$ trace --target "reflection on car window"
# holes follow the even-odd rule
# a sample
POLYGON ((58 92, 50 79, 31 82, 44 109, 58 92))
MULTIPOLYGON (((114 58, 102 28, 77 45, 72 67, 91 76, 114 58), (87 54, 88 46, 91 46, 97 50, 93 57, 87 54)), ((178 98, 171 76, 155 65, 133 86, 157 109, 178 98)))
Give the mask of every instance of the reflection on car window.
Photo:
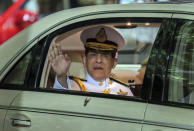
POLYGON ((10 84, 19 85, 23 85, 25 80, 25 77, 27 69, 29 63, 32 58, 32 53, 30 52, 14 67, 14 68, 5 78, 3 82, 5 84, 10 84))
POLYGON ((175 42, 176 42, 176 46, 174 47, 174 51, 171 55, 170 60, 170 65, 168 70, 169 88, 168 100, 170 101, 184 103, 194 104, 194 36, 193 38, 194 32, 194 22, 188 20, 183 22, 179 29, 176 33, 175 42))
POLYGON ((1 84, 3 85, 6 84, 11 85, 15 85, 14 87, 15 89, 15 86, 25 86, 23 85, 30 87, 34 87, 35 80, 37 76, 37 72, 40 61, 41 55, 40 56, 42 49, 42 44, 38 44, 30 50, 27 54, 23 56, 19 62, 15 64, 8 74, 6 75, 1 84))
MULTIPOLYGON (((46 86, 48 88, 60 89, 69 90, 69 89, 74 90, 92 92, 98 92, 108 94, 113 94, 122 95, 129 94, 127 90, 121 89, 116 92, 111 93, 111 89, 107 88, 104 84, 114 83, 125 86, 130 89, 132 94, 135 96, 140 96, 141 88, 143 81, 147 63, 149 58, 150 52, 156 36, 160 27, 160 22, 146 22, 142 21, 134 22, 132 23, 121 23, 109 24, 90 26, 73 30, 65 33, 61 35, 54 38, 51 44, 48 55, 49 60, 50 72, 46 86), (118 62, 116 67, 112 68, 110 75, 108 75, 108 79, 95 79, 97 73, 95 74, 90 73, 90 68, 93 64, 88 59, 96 58, 109 59, 109 53, 102 53, 101 48, 108 47, 114 47, 112 46, 99 44, 95 40, 95 45, 97 43, 98 47, 96 46, 88 47, 84 47, 84 43, 80 37, 85 30, 92 28, 93 27, 99 27, 98 32, 93 36, 96 37, 91 40, 97 39, 97 33, 106 34, 106 27, 109 27, 115 30, 123 37, 126 44, 124 46, 119 52, 115 54, 114 59, 112 63, 118 62), (70 65, 68 70, 65 75, 59 73, 62 71, 58 71, 60 67, 54 67, 57 56, 64 57, 64 65, 70 65), (96 83, 96 87, 103 87, 101 91, 98 91, 99 88, 95 88, 95 86, 90 83, 86 83, 91 80, 95 85, 96 83), (88 51, 87 48, 91 48, 93 49, 88 51), (68 63, 69 58, 71 60, 70 64, 68 63), (106 26, 105 28, 101 28, 101 26, 106 26), (86 88, 89 84, 90 88, 86 88), (64 79, 61 82, 60 79, 64 79), (67 81, 64 83, 62 82, 67 81)), ((99 65, 101 64, 96 64, 93 69, 99 70, 103 70, 104 66, 99 65)), ((94 43, 92 40, 92 42, 88 41, 92 44, 94 43)), ((108 36, 103 38, 108 39, 108 36)), ((102 71, 101 75, 102 74, 106 71, 102 71)), ((107 64, 111 65, 111 62, 107 64)), ((118 90, 115 87, 114 90, 118 90)), ((111 59, 112 55, 110 54, 111 59)), ((66 66, 62 66, 63 68, 66 66)))

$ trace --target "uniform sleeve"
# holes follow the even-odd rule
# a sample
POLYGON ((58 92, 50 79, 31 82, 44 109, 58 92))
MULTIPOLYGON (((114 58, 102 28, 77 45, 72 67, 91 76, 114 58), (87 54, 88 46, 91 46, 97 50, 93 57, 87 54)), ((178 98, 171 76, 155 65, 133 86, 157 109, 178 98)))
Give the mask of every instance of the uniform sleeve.
POLYGON ((55 79, 55 80, 54 84, 53 89, 62 89, 67 90, 71 88, 70 80, 68 76, 67 77, 67 82, 68 88, 64 88, 58 81, 56 76, 55 79))
MULTIPOLYGON (((134 96, 130 88, 129 89, 128 96, 134 96)), ((127 86, 127 88, 128 88, 128 87, 127 86)))

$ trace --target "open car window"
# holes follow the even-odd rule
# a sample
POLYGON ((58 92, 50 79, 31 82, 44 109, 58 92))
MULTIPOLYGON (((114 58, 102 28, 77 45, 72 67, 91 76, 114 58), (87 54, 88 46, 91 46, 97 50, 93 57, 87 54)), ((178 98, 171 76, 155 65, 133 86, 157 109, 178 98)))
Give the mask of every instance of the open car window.
MULTIPOLYGON (((86 73, 86 69, 84 64, 83 59, 85 55, 85 51, 84 46, 80 39, 80 35, 83 30, 88 28, 94 26, 102 25, 109 26, 116 29, 123 36, 125 40, 125 46, 118 52, 117 59, 118 63, 116 67, 111 71, 111 77, 127 85, 132 91, 135 96, 140 96, 141 89, 141 85, 143 84, 144 75, 146 70, 146 65, 148 61, 151 50, 158 31, 160 27, 161 21, 159 20, 154 20, 150 19, 149 21, 144 19, 140 19, 136 20, 134 19, 129 22, 115 22, 98 24, 85 26, 70 30, 54 37, 52 40, 51 45, 56 44, 60 45, 62 49, 62 52, 68 54, 72 62, 67 75, 77 77, 85 80, 86 73)), ((43 72, 45 74, 41 81, 41 87, 49 88, 53 88, 55 79, 56 79, 56 75, 52 68, 47 55, 46 63, 43 72)))

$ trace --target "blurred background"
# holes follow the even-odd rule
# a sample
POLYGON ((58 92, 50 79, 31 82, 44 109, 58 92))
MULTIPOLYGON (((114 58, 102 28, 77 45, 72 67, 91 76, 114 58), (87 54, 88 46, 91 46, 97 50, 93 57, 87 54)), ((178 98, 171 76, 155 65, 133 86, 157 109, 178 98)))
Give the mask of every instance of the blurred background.
POLYGON ((132 3, 157 2, 168 2, 168 0, 0 0, 0 45, 7 40, 33 23, 50 14, 58 11, 66 9, 79 7, 92 5, 109 4, 123 4, 132 3))

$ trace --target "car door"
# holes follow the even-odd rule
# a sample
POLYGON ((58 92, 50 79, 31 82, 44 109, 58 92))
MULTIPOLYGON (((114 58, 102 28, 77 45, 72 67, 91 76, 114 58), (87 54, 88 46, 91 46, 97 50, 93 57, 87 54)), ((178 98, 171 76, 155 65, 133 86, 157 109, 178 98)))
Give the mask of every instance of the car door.
MULTIPOLYGON (((129 130, 127 129, 141 131, 142 122, 147 103, 146 100, 139 100, 138 98, 100 94, 96 93, 90 93, 67 91, 62 90, 46 89, 39 89, 31 90, 31 92, 29 88, 23 90, 14 100, 11 105, 7 113, 5 123, 5 130, 28 130, 26 129, 35 130, 55 130, 53 129, 62 130, 66 129, 69 130, 108 130, 129 130)), ((21 62, 28 58, 28 53, 37 54, 37 58, 31 58, 32 62, 28 62, 34 65, 30 65, 26 69, 32 70, 31 66, 36 70, 30 71, 26 71, 30 73, 24 75, 30 77, 29 80, 33 80, 33 77, 29 76, 36 76, 33 72, 39 72, 36 69, 34 64, 41 60, 38 59, 39 57, 36 51, 41 50, 36 47, 31 50, 35 53, 30 51, 22 58, 21 62), (36 62, 33 61, 36 60, 36 62)), ((20 65, 20 61, 18 64, 20 65)), ((35 57, 34 55, 31 56, 35 57)))
POLYGON ((151 72, 154 72, 155 75, 152 76, 154 79, 153 83, 152 92, 145 116, 145 119, 143 127, 143 131, 154 131, 158 130, 163 131, 179 131, 194 130, 194 119, 193 121, 194 114, 193 91, 193 39, 193 35, 194 15, 183 15, 175 13, 171 22, 169 23, 163 28, 164 30, 159 33, 160 35, 157 43, 160 51, 157 51, 158 57, 152 59, 152 62, 157 63, 161 63, 160 66, 156 66, 151 72))
POLYGON ((0 131, 3 131, 4 125, 3 127, 5 118, 8 108, 9 110, 9 106, 11 105, 11 103, 17 95, 18 93, 19 95, 20 91, 15 91, 3 89, 0 89, 0 126, 1 124, 0 129, 0 131))
MULTIPOLYGON (((45 67, 47 66, 47 58, 46 58, 49 46, 56 35, 64 33, 77 28, 88 25, 107 24, 108 21, 109 25, 113 20, 118 21, 130 19, 134 16, 145 19, 144 23, 148 20, 153 23, 160 18, 158 14, 154 13, 131 13, 133 14, 118 11, 109 13, 109 12, 103 14, 99 13, 93 14, 80 18, 80 16, 72 18, 72 22, 67 21, 67 23, 59 24, 59 27, 50 30, 41 36, 40 37, 40 41, 24 55, 22 59, 19 60, 15 66, 16 68, 23 61, 29 60, 26 64, 26 70, 24 74, 25 78, 23 81, 25 85, 21 88, 16 85, 22 92, 18 94, 10 106, 5 119, 5 131, 41 130, 45 130, 49 131, 58 130, 58 131, 67 130, 71 131, 75 130, 79 130, 83 131, 88 130, 95 130, 93 131, 105 130, 118 131, 116 130, 129 131, 127 130, 136 131, 140 131, 142 128, 142 123, 144 118, 144 114, 147 106, 147 102, 146 97, 138 98, 140 97, 128 97, 113 95, 109 95, 86 92, 87 93, 73 91, 61 90, 45 89, 43 80, 47 75, 45 67), (47 37, 49 31, 54 32, 47 37), (145 18, 145 16, 149 16, 151 18, 145 18), (60 27, 60 29, 56 29, 60 27)), ((163 18, 165 16, 167 20, 172 15, 167 13, 163 14, 161 13, 163 18)), ((141 92, 146 96, 146 89, 141 92)))
MULTIPOLYGON (((30 51, 23 57, 21 58, 20 62, 13 67, 6 77, 2 80, 1 79, 0 90, 0 97, 1 113, 1 117, 0 129, 3 131, 3 130, 7 130, 5 126, 6 124, 6 120, 5 122, 6 115, 10 109, 10 107, 14 100, 18 96, 22 93, 22 89, 25 89, 28 85, 25 85, 25 80, 28 74, 27 71, 29 67, 29 65, 33 66, 33 68, 36 68, 37 66, 37 62, 33 63, 35 64, 30 64, 33 60, 35 57, 37 61, 38 60, 40 55, 40 51, 36 51, 36 55, 35 53, 34 55, 35 51, 31 51, 34 49, 38 50, 41 47, 37 46, 30 51)), ((32 77, 31 82, 28 82, 29 85, 34 80, 32 77)), ((36 72, 32 73, 29 74, 36 75, 36 72)), ((35 70, 31 69, 32 72, 35 70)), ((10 123, 8 124, 12 125, 12 123, 10 123)))

